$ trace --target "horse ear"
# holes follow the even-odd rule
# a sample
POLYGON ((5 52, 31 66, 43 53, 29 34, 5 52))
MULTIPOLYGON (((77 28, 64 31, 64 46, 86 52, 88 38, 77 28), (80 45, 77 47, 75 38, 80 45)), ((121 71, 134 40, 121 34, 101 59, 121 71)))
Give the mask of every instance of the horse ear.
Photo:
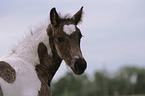
POLYGON ((60 20, 58 13, 57 13, 55 8, 52 8, 50 12, 50 19, 51 23, 55 28, 59 23, 59 18, 60 20))
POLYGON ((83 5, 80 10, 73 16, 73 19, 76 25, 80 22, 82 17, 83 11, 83 5))

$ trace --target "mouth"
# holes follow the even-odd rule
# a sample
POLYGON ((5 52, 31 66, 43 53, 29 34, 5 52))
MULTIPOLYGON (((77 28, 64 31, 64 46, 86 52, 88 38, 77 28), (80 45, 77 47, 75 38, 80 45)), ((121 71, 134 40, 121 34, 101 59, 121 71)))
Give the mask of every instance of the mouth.
POLYGON ((80 75, 84 73, 85 70, 83 70, 73 69, 73 71, 76 75, 80 75))

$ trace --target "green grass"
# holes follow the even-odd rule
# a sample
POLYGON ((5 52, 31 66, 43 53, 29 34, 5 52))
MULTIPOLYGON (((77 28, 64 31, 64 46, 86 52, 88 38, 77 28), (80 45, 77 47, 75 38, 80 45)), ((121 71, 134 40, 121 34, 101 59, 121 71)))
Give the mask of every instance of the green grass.
POLYGON ((121 96, 145 96, 145 95, 118 95, 121 96))

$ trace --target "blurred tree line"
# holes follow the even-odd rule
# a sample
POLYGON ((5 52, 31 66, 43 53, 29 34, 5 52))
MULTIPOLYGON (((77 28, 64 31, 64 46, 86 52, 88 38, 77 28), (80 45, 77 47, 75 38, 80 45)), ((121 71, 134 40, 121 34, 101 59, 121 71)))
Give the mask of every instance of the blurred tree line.
POLYGON ((89 79, 89 77, 85 74, 81 76, 76 76, 72 73, 68 73, 63 77, 58 80, 58 81, 53 83, 51 87, 52 89, 52 96, 115 96, 124 95, 141 94, 145 94, 145 69, 141 68, 133 67, 124 67, 119 70, 120 71, 113 73, 115 74, 109 74, 108 72, 104 71, 99 71, 95 72, 93 79, 89 79))

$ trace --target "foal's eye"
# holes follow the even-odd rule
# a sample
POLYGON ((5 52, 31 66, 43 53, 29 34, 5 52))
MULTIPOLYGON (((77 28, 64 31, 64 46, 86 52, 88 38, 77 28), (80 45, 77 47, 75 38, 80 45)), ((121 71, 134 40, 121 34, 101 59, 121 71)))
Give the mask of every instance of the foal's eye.
POLYGON ((64 40, 64 38, 62 37, 57 37, 57 38, 59 42, 63 42, 64 40))

